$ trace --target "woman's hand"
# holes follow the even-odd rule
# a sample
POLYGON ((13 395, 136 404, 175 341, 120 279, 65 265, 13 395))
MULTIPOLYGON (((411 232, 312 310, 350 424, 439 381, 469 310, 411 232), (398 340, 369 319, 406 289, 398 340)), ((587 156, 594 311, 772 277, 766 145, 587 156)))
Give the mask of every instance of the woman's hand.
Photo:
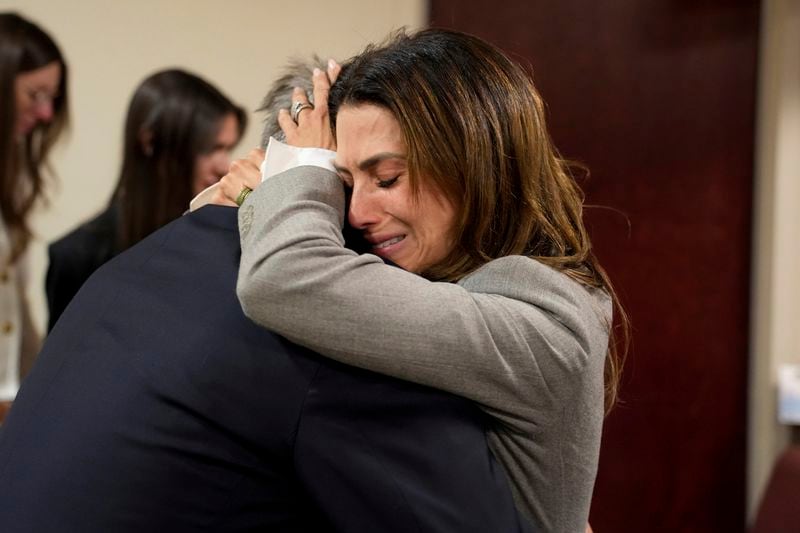
POLYGON ((251 151, 246 158, 234 160, 231 164, 228 174, 222 177, 219 183, 219 187, 212 203, 224 205, 240 205, 248 193, 247 190, 253 190, 260 184, 262 178, 260 168, 265 156, 264 150, 258 148, 251 151))
MULTIPOLYGON (((332 58, 328 63, 327 73, 315 68, 312 79, 313 85, 314 106, 305 107, 297 113, 297 123, 292 118, 290 110, 281 110, 278 117, 278 122, 286 137, 287 144, 299 147, 323 148, 336 151, 336 143, 331 129, 328 111, 328 97, 331 86, 339 75, 341 68, 332 58)), ((300 88, 295 88, 292 97, 294 107, 297 103, 308 104, 308 99, 304 90, 300 88)))

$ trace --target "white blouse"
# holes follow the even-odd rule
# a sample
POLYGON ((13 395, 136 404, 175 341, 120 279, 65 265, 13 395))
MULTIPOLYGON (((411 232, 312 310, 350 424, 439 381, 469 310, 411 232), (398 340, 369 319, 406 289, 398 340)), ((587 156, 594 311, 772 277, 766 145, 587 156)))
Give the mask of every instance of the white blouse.
POLYGON ((5 225, 0 217, 0 401, 10 401, 14 399, 20 384, 20 355, 22 340, 22 331, 23 323, 21 295, 24 286, 27 270, 27 258, 25 254, 13 265, 8 264, 11 253, 11 242, 5 225))

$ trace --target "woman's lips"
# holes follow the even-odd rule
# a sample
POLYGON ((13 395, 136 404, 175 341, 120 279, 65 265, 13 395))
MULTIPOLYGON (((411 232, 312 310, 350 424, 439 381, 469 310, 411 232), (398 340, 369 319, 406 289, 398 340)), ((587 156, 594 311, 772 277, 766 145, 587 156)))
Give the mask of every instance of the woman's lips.
POLYGON ((395 255, 396 251, 403 246, 403 242, 407 235, 400 235, 379 242, 372 245, 372 251, 374 254, 384 258, 391 259, 393 255, 395 255))
POLYGON ((373 249, 382 249, 388 247, 401 241, 405 238, 405 235, 400 235, 384 241, 373 245, 373 249))

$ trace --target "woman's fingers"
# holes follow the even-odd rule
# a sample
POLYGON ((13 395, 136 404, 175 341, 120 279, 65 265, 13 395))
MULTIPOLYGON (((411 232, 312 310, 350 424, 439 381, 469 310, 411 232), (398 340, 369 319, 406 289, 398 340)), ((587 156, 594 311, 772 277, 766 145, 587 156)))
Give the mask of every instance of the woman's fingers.
POLYGON ((287 144, 299 147, 323 148, 336 151, 336 144, 330 126, 327 105, 327 92, 330 86, 326 73, 318 69, 314 69, 313 79, 315 103, 313 107, 308 104, 308 98, 304 90, 300 88, 294 88, 292 99, 293 99, 292 108, 288 113, 279 113, 279 123, 286 137, 287 144))
POLYGON ((290 110, 290 114, 293 121, 298 124, 300 123, 301 117, 304 113, 312 112, 314 110, 314 106, 309 103, 307 94, 302 88, 296 87, 293 89, 292 100, 292 107, 290 110))
POLYGON ((289 110, 285 109, 280 109, 278 116, 278 123, 286 138, 290 145, 291 141, 294 137, 298 126, 292 119, 289 110))
POLYGON ((328 78, 328 75, 318 68, 315 68, 312 75, 314 99, 316 108, 315 111, 324 112, 327 116, 328 99, 331 83, 328 78))
POLYGON ((328 60, 327 74, 331 85, 335 83, 338 78, 338 76, 341 71, 341 67, 333 58, 328 60))
POLYGON ((338 76, 341 68, 334 60, 329 60, 326 71, 315 68, 312 75, 314 105, 310 105, 307 93, 301 88, 294 88, 292 95, 292 105, 290 109, 279 111, 278 122, 286 138, 287 144, 299 147, 310 147, 336 150, 336 144, 331 129, 328 114, 328 97, 331 85, 338 76))

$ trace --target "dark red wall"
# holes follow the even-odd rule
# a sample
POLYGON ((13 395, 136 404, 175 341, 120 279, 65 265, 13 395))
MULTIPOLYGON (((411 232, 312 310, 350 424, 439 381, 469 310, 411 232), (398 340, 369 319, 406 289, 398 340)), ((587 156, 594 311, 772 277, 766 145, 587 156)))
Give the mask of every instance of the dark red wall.
POLYGON ((759 6, 757 1, 665 0, 589 0, 523 1, 431 0, 431 24, 474 33, 496 44, 532 68, 535 80, 549 107, 550 130, 564 156, 588 164, 592 176, 584 184, 588 203, 614 209, 588 208, 587 218, 598 254, 613 278, 632 318, 634 338, 624 381, 623 402, 607 420, 591 520, 596 532, 731 532, 744 531, 746 407, 750 241, 759 6))

